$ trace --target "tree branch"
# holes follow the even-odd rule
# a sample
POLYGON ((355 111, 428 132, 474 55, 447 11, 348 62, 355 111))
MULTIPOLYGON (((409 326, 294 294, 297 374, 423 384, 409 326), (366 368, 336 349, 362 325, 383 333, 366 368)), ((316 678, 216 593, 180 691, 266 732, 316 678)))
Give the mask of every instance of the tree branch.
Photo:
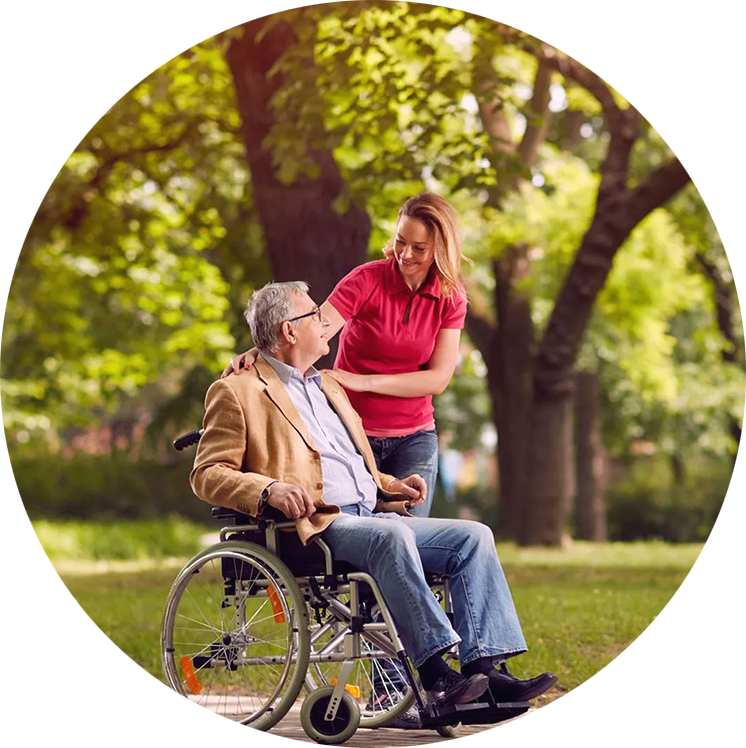
POLYGON ((524 47, 525 51, 544 61, 551 69, 555 70, 569 80, 575 81, 588 91, 600 104, 612 133, 619 131, 624 127, 624 113, 614 99, 614 95, 597 72, 569 59, 559 56, 554 48, 548 44, 544 44, 540 51, 530 47, 524 47))
POLYGON ((545 139, 548 126, 551 81, 553 69, 544 58, 540 57, 533 87, 533 93, 529 106, 530 113, 525 131, 518 150, 527 168, 532 168, 536 162, 538 149, 545 139))
POLYGON ((488 101, 478 98, 478 104, 480 117, 485 133, 489 136, 491 144, 496 151, 503 153, 512 153, 516 150, 512 140, 512 135, 509 123, 502 110, 500 100, 494 97, 488 101))
POLYGON ((131 161, 138 157, 153 153, 161 153, 173 150, 181 146, 194 129, 194 123, 188 123, 180 134, 174 140, 157 145, 146 146, 108 155, 99 165, 92 178, 84 189, 81 198, 74 206, 66 217, 57 221, 70 230, 77 230, 89 211, 91 202, 95 193, 100 191, 101 185, 113 170, 117 163, 124 161, 131 161))
POLYGON ((703 252, 697 252, 695 258, 702 268, 706 276, 712 285, 717 317, 718 327, 721 333, 730 344, 730 348, 722 350, 722 360, 728 363, 737 363, 740 345, 735 333, 733 321, 733 298, 731 292, 716 265, 706 258, 703 252))
POLYGON ((666 202, 690 181, 690 177, 678 159, 674 159, 651 173, 644 182, 634 189, 628 192, 625 198, 627 218, 632 228, 653 210, 666 202))

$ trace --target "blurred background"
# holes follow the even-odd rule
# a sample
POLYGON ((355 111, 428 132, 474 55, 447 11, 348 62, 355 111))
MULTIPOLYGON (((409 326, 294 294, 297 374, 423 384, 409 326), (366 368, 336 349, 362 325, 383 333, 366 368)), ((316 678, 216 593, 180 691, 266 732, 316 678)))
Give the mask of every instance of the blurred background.
MULTIPOLYGON (((674 153, 629 102, 573 58, 512 28, 452 9, 404 2, 351 2, 302 8, 245 23, 182 53, 137 85, 95 124, 59 172, 37 213, 17 264, 4 320, 1 368, 4 427, 16 481, 42 545, 88 613, 134 658, 157 675, 147 613, 137 634, 118 629, 145 598, 142 569, 155 558, 160 563, 148 593, 162 604, 165 560, 188 557, 213 533, 208 507, 192 495, 187 481, 194 454, 172 451, 174 436, 200 426, 204 393, 232 355, 252 346, 242 311, 251 291, 271 280, 305 279, 320 303, 344 274, 367 259, 379 259, 404 198, 427 188, 448 198, 460 213, 468 264, 464 270, 470 305, 458 368, 450 386, 435 402, 441 450, 440 478, 432 515, 478 518, 493 527, 509 571, 524 584, 524 608, 568 578, 566 564, 585 569, 577 587, 590 621, 590 597, 603 593, 616 639, 606 642, 598 619, 599 652, 561 663, 571 688, 615 655, 657 614, 695 560, 724 500, 740 438, 746 378, 742 320, 730 268, 709 212, 674 153), (614 595, 643 589, 638 618, 620 623, 614 595), (97 609, 99 594, 113 585, 121 592, 121 610, 97 609), (144 564, 138 572, 111 566, 116 561, 144 564), (639 574, 658 571, 657 583, 639 574)), ((536 635, 559 657, 568 644, 555 627, 536 635)))
POLYGON ((470 312, 455 379, 436 404, 443 459, 435 515, 482 517, 502 538, 557 546, 571 537, 594 540, 734 541, 734 459, 746 457, 746 294, 735 286, 735 8, 731 2, 434 2, 303 2, 3 0, 0 33, 0 278, 0 517, 7 520, 205 518, 207 509, 191 497, 186 478, 193 455, 170 452, 171 439, 201 423, 203 394, 231 354, 252 345, 241 312, 250 291, 268 281, 304 278, 320 302, 344 273, 369 258, 378 258, 404 198, 425 188, 439 192, 459 208, 465 241, 470 312))

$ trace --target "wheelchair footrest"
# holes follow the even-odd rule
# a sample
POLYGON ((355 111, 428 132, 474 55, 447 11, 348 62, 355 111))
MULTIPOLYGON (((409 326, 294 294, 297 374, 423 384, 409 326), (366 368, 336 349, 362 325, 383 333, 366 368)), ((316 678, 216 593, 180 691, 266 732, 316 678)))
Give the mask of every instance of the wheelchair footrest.
POLYGON ((477 702, 465 704, 452 705, 443 708, 431 707, 427 713, 421 715, 422 727, 428 729, 459 724, 467 725, 488 724, 495 724, 523 714, 530 708, 529 702, 484 703, 477 702))

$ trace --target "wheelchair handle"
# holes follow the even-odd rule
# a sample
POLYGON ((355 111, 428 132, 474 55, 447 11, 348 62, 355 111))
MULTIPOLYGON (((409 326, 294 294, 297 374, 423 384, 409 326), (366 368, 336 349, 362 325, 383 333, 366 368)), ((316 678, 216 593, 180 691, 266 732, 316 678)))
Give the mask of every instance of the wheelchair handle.
POLYGON ((199 429, 182 435, 178 437, 174 440, 173 445, 177 451, 181 451, 185 448, 196 444, 200 439, 203 433, 203 429, 199 429))

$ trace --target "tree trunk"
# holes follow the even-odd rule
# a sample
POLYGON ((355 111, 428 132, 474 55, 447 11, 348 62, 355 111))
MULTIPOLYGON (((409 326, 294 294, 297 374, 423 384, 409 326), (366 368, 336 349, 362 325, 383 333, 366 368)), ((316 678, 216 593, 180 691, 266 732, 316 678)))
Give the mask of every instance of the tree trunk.
MULTIPOLYGON (((731 346, 723 350, 721 355, 724 362, 743 366, 744 356, 743 346, 736 334, 736 325, 734 321, 734 308, 737 304, 737 300, 734 301, 734 291, 732 286, 725 281, 716 264, 709 261, 703 252, 698 252, 696 258, 703 269, 712 286, 716 308, 716 317, 719 330, 731 346)), ((735 443, 734 460, 742 437, 742 425, 737 419, 731 419, 729 426, 730 433, 735 443)))
MULTIPOLYGON (((371 223, 365 210, 353 205, 340 214, 332 206, 343 190, 344 181, 331 151, 316 149, 307 144, 306 151, 318 168, 318 179, 302 175, 287 185, 278 179, 271 152, 262 145, 281 113, 275 111, 271 102, 273 95, 283 84, 283 74, 269 72, 287 50, 299 42, 290 24, 279 22, 262 35, 267 18, 244 23, 242 36, 232 40, 225 54, 234 80, 238 106, 242 119, 242 133, 250 169, 255 201, 262 226, 275 281, 304 280, 310 284, 310 294, 318 304, 323 302, 339 280, 351 270, 366 260, 371 223)), ((328 356, 320 364, 328 365, 328 356)))
POLYGON ((600 411, 600 389, 598 372, 581 372, 578 374, 575 406, 576 410, 576 535, 578 539, 602 542, 608 539, 606 516, 605 493, 607 482, 606 456, 602 441, 600 411))
POLYGON ((746 459, 746 434, 739 423, 734 419, 732 419, 730 425, 730 434, 735 442, 738 450, 733 458, 733 462, 740 462, 746 459))
POLYGON ((530 311, 530 299, 521 286, 530 271, 525 247, 509 247, 494 264, 495 286, 495 305, 499 321, 490 363, 490 390, 494 405, 495 424, 498 435, 498 462, 500 474, 499 517, 500 534, 513 538, 518 535, 526 499, 529 438, 529 421, 531 409, 532 365, 534 334, 530 311))
POLYGON ((670 463, 673 486, 681 487, 684 483, 686 474, 684 461, 682 456, 680 453, 676 453, 670 456, 670 463))
POLYGON ((559 546, 563 542, 574 486, 573 433, 573 398, 570 392, 553 393, 535 390, 530 421, 530 431, 532 439, 529 449, 528 493, 523 514, 523 521, 518 539, 519 545, 538 545, 559 546))
POLYGON ((584 111, 567 109, 564 115, 564 133, 563 144, 564 148, 573 154, 583 140, 581 132, 581 127, 585 119, 584 111))

